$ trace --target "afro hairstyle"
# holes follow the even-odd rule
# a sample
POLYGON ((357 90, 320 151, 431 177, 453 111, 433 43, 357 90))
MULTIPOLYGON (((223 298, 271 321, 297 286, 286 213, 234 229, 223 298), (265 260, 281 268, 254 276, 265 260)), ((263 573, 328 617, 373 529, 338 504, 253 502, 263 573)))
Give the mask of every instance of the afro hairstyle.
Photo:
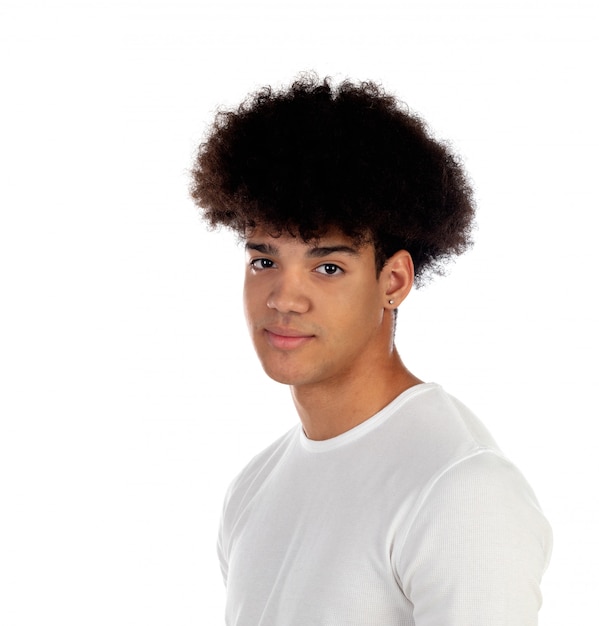
POLYGON ((373 243, 378 273, 395 251, 405 249, 411 254, 415 269, 415 282, 418 287, 434 274, 441 274, 448 261, 470 247, 474 215, 473 191, 461 163, 448 145, 432 137, 423 121, 376 83, 345 81, 335 87, 330 79, 319 80, 315 74, 302 74, 288 88, 277 90, 266 86, 250 96, 236 109, 218 113, 197 153, 192 170, 191 195, 211 227, 226 226, 243 237, 256 226, 264 226, 274 235, 288 233, 308 241, 317 239, 333 227, 338 229, 359 244, 373 243))

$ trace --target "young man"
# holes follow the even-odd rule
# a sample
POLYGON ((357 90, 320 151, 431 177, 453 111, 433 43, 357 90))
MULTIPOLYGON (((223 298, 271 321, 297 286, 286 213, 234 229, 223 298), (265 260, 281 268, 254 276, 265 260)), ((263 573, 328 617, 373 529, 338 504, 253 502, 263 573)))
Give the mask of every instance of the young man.
POLYGON ((473 212, 472 192, 459 162, 444 145, 430 137, 423 123, 373 83, 334 85, 305 75, 287 90, 263 89, 233 111, 220 114, 199 150, 193 173, 192 195, 211 225, 231 227, 245 240, 247 259, 244 295, 247 320, 258 356, 269 377, 290 387, 301 424, 256 456, 234 481, 226 497, 218 548, 227 590, 226 623, 230 626, 533 626, 541 603, 539 584, 549 558, 552 534, 525 479, 503 455, 485 428, 467 408, 436 384, 422 382, 404 366, 394 344, 395 311, 412 289, 469 246, 473 212))

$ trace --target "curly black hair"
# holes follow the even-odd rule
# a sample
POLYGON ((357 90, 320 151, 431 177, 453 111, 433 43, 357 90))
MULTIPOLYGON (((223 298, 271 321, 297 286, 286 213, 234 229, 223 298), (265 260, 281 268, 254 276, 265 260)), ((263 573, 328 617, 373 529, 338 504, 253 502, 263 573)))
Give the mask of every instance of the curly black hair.
POLYGON ((274 234, 287 232, 308 241, 319 237, 331 228, 337 228, 360 244, 370 242, 374 244, 378 273, 388 258, 401 249, 407 250, 413 258, 417 286, 434 273, 442 273, 447 261, 470 247, 474 213, 473 191, 461 162, 446 144, 433 138, 422 120, 408 110, 407 106, 372 82, 343 82, 334 88, 330 79, 319 80, 315 74, 303 74, 288 89, 276 90, 265 87, 248 97, 236 110, 219 112, 197 154, 192 171, 191 195, 211 227, 226 226, 243 235, 258 225, 265 226, 274 234))

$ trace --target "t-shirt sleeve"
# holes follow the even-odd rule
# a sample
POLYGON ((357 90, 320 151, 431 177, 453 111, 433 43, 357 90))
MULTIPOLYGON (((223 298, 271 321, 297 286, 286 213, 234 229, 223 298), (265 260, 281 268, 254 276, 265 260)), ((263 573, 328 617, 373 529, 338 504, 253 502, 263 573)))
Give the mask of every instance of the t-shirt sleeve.
POLYGON ((225 495, 221 512, 218 530, 217 543, 216 547, 218 559, 225 587, 227 586, 228 572, 229 566, 228 562, 229 558, 229 548, 228 531, 230 524, 227 523, 228 518, 227 514, 229 509, 231 499, 231 495, 234 489, 235 480, 229 486, 225 495))
POLYGON ((413 605, 415 626, 536 626, 541 603, 540 582, 549 560, 552 542, 551 530, 538 505, 531 488, 517 469, 501 456, 491 451, 483 451, 453 465, 431 483, 423 497, 401 548, 394 556, 394 567, 403 592, 413 605))
POLYGON ((227 584, 228 568, 228 563, 226 555, 224 546, 223 529, 223 524, 221 519, 217 540, 217 554, 222 575, 225 586, 225 588, 227 584))

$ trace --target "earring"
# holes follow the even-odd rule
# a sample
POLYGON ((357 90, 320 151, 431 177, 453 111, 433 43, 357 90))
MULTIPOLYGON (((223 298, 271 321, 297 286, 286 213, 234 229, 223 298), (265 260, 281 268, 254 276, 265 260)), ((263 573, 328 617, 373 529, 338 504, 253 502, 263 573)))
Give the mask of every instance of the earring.
POLYGON ((394 303, 394 300, 392 299, 391 299, 387 302, 391 305, 395 304, 394 303))

